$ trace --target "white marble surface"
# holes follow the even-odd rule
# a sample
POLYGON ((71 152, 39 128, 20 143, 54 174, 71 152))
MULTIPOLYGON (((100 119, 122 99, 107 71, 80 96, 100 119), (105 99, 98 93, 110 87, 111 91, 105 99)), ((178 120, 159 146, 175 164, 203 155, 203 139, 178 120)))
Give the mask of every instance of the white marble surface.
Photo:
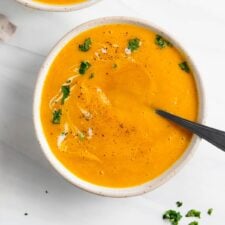
MULTIPOLYGON (((45 159, 35 138, 32 121, 32 100, 34 86, 38 70, 48 52, 59 38, 76 25, 94 18, 104 16, 121 15, 134 16, 146 19, 164 28, 174 35, 184 46, 189 52, 199 69, 204 83, 207 107, 206 123, 225 130, 225 74, 224 69, 225 61, 225 0, 104 0, 100 3, 92 7, 78 12, 64 13, 49 13, 37 11, 23 7, 13 0, 0 0, 0 13, 6 14, 18 27, 17 34, 7 43, 0 43, 0 199, 0 225, 116 225, 150 225, 157 225, 164 224, 160 216, 164 210, 175 207, 175 202, 181 199, 184 203, 183 212, 191 208, 196 208, 202 210, 204 215, 200 225, 223 225, 225 218, 225 153, 202 141, 193 159, 180 173, 166 184, 153 192, 137 197, 125 199, 113 199, 96 196, 85 192, 73 187, 54 172, 45 159), (208 217, 205 212, 209 207, 214 207, 214 216, 208 217), (26 211, 29 216, 23 216, 26 211), (45 194, 46 189, 49 193, 45 194)), ((188 224, 189 220, 184 219, 180 225, 188 224)))

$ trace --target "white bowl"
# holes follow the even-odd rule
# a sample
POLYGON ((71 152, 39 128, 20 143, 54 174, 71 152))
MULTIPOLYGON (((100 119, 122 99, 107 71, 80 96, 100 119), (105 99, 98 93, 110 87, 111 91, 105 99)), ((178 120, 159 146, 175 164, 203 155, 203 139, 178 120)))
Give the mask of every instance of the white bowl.
POLYGON ((199 142, 200 138, 194 135, 188 148, 177 162, 174 164, 166 171, 158 177, 144 184, 132 187, 124 188, 110 188, 96 185, 81 179, 69 171, 56 157, 51 150, 45 137, 41 123, 40 112, 41 95, 44 82, 49 68, 57 55, 70 40, 82 32, 86 30, 100 25, 107 24, 117 23, 134 24, 152 30, 168 39, 185 57, 195 77, 198 91, 199 103, 199 109, 198 122, 202 123, 203 117, 203 108, 204 103, 203 96, 203 92, 200 79, 199 74, 191 59, 187 53, 175 39, 173 38, 166 32, 149 22, 134 18, 120 17, 107 17, 90 21, 75 28, 62 38, 49 54, 40 71, 34 95, 33 116, 37 137, 45 155, 54 168, 66 179, 74 185, 80 188, 93 193, 105 196, 116 197, 123 197, 139 195, 155 189, 167 181, 179 171, 188 161, 196 150, 196 147, 199 142))
POLYGON ((102 0, 87 0, 86 2, 70 4, 66 5, 50 4, 43 3, 31 0, 15 0, 18 2, 28 7, 36 9, 45 11, 62 12, 66 12, 73 11, 88 7, 102 0))

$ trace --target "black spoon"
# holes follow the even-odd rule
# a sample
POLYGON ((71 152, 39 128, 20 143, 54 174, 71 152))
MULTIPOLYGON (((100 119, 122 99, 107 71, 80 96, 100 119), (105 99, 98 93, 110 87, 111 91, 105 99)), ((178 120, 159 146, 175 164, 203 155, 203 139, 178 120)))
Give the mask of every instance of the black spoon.
POLYGON ((182 127, 187 129, 193 133, 206 140, 217 147, 224 151, 225 151, 225 132, 223 131, 208 127, 188 120, 177 116, 162 110, 158 109, 155 109, 156 113, 161 116, 174 122, 182 127))

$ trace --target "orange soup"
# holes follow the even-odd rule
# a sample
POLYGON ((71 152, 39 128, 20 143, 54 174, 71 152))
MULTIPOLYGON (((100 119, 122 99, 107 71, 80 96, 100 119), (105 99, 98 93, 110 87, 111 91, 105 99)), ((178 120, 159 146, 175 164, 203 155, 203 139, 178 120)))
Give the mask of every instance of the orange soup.
POLYGON ((65 5, 71 5, 69 4, 80 3, 88 1, 86 0, 32 0, 34 1, 48 4, 52 4, 65 5))
POLYGON ((155 178, 160 175, 173 165, 183 154, 191 141, 192 135, 156 114, 154 108, 163 109, 193 121, 197 120, 198 112, 198 97, 196 85, 192 72, 182 54, 169 42, 163 37, 146 28, 134 25, 124 24, 110 24, 97 27, 86 31, 73 38, 61 51, 54 60, 49 70, 43 87, 40 112, 42 124, 45 136, 51 149, 60 162, 70 171, 82 179, 94 184, 110 187, 129 187, 142 184, 155 178))

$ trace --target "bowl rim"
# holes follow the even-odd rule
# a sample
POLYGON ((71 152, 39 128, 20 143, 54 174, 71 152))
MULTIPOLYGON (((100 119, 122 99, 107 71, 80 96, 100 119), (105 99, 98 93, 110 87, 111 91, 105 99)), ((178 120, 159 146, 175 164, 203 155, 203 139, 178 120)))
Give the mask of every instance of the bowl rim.
POLYGON ((157 188, 166 182, 178 172, 182 169, 184 165, 188 162, 195 152, 201 139, 195 135, 193 135, 191 142, 181 157, 169 168, 160 175, 152 180, 140 185, 122 188, 107 187, 93 184, 81 179, 67 169, 56 157, 51 150, 44 135, 43 127, 42 127, 40 115, 40 107, 43 84, 47 75, 49 68, 57 55, 69 41, 84 31, 101 25, 114 24, 132 24, 149 29, 164 37, 176 47, 185 58, 189 65, 193 73, 196 83, 198 95, 199 109, 197 121, 201 123, 203 122, 205 104, 204 95, 201 78, 197 69, 190 56, 184 48, 176 40, 169 32, 156 25, 151 22, 141 19, 130 17, 113 16, 115 17, 105 17, 92 20, 82 24, 76 27, 69 32, 55 45, 46 58, 39 72, 34 92, 33 111, 33 118, 36 135, 42 150, 48 160, 55 170, 60 174, 68 181, 77 187, 92 193, 109 197, 127 197, 140 195, 153 190, 157 188))
POLYGON ((51 12, 67 12, 74 11, 89 7, 101 1, 103 0, 88 0, 85 2, 69 4, 70 5, 65 5, 49 4, 38 2, 30 0, 15 0, 19 3, 27 7, 39 10, 51 12))

